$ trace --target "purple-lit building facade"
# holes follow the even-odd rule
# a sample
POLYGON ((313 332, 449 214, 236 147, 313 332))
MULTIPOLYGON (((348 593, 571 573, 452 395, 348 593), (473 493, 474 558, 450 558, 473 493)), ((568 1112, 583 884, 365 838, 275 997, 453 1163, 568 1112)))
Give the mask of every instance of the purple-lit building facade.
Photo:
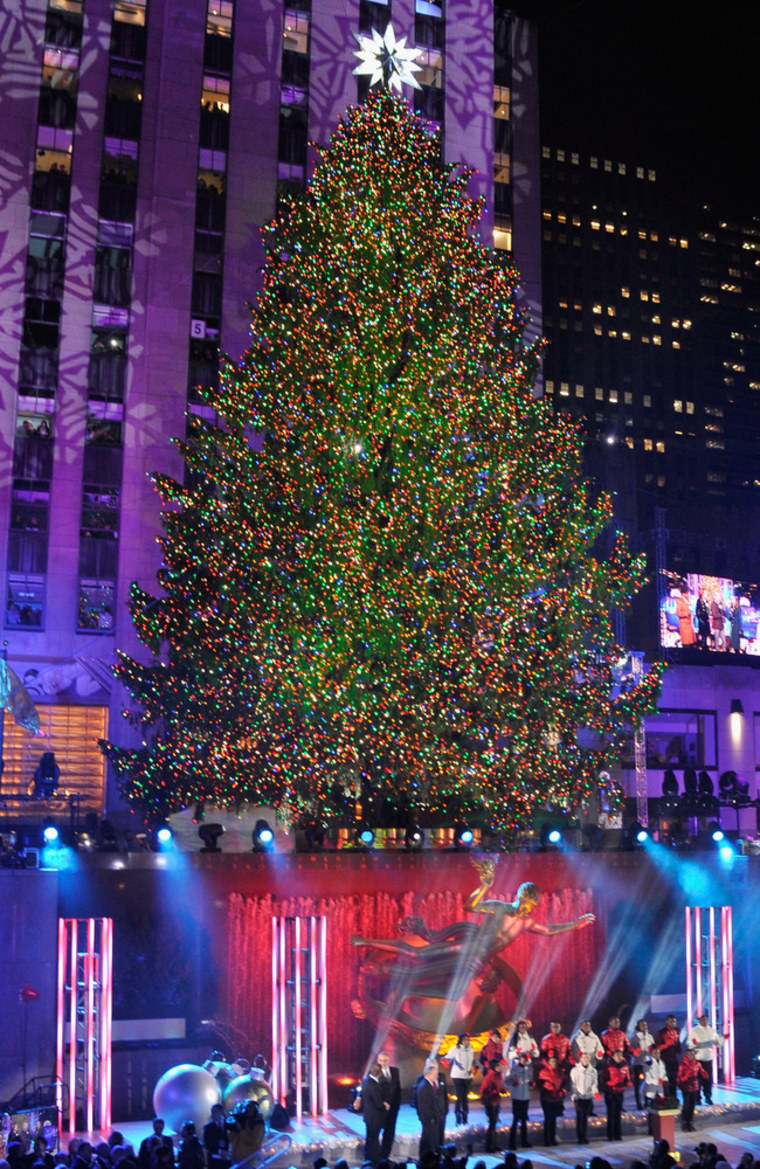
POLYGON ((95 740, 109 728, 119 731, 123 695, 111 691, 108 667, 116 648, 137 651, 125 603, 132 580, 151 588, 158 563, 158 500, 147 478, 155 470, 181 477, 183 465, 170 440, 185 435, 186 412, 207 410, 195 388, 214 379, 220 351, 237 357, 247 346, 248 303, 256 293, 262 256, 259 229, 273 214, 279 190, 303 185, 312 162, 308 143, 326 141, 345 107, 363 96, 366 80, 354 76, 356 32, 392 26, 421 50, 422 90, 413 97, 420 112, 440 126, 444 157, 474 167, 472 189, 486 198, 484 237, 515 256, 534 333, 540 329, 540 236, 537 54, 533 28, 490 1, 450 0, 445 9, 427 0, 332 2, 328 0, 190 0, 34 0, 4 14, 4 61, 0 219, 0 354, 2 473, 0 484, 0 569, 4 583, 3 622, 9 663, 26 683, 41 715, 42 738, 34 740, 6 718, 4 792, 25 790, 41 750, 54 749, 66 788, 82 797, 77 810, 98 812, 111 804, 95 740))

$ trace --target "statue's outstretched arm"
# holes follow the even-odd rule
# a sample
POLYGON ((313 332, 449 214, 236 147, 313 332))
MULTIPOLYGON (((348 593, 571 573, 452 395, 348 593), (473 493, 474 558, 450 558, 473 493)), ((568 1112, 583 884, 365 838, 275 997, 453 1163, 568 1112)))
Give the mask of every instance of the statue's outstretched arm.
POLYGON ((545 924, 534 922, 529 927, 530 931, 549 936, 587 927, 591 925, 595 920, 595 914, 589 913, 583 915, 571 922, 561 923, 545 924))

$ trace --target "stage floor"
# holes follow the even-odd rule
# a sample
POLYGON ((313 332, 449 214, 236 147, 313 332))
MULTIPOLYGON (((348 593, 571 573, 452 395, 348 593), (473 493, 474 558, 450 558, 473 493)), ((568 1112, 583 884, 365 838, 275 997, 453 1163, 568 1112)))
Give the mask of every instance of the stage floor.
MULTIPOLYGON (((542 1114, 537 1097, 531 1099, 529 1128, 532 1149, 517 1151, 520 1158, 530 1157, 534 1166, 574 1166, 599 1153, 616 1169, 635 1159, 647 1159, 652 1147, 645 1114, 631 1110, 624 1112, 622 1120, 623 1142, 607 1142, 603 1100, 596 1103, 597 1116, 589 1121, 590 1146, 579 1146, 575 1140, 574 1110, 570 1104, 558 1124, 558 1147, 542 1148, 542 1114)), ((698 1142, 713 1141, 733 1167, 747 1150, 760 1160, 760 1080, 740 1077, 733 1088, 715 1085, 713 1107, 697 1107, 694 1118, 695 1131, 685 1133, 680 1130, 679 1117, 675 1117, 675 1143, 686 1163, 698 1142)), ((292 1122, 287 1134, 291 1139, 291 1146, 271 1163, 278 1169, 289 1166, 310 1167, 315 1158, 323 1154, 331 1167, 341 1157, 354 1167, 363 1162, 364 1126, 361 1116, 341 1108, 318 1118, 292 1122)), ((452 1110, 446 1132, 447 1143, 455 1144, 460 1154, 469 1153, 468 1169, 481 1158, 489 1169, 501 1164, 504 1156, 484 1154, 485 1118, 480 1104, 471 1106, 469 1126, 455 1126, 452 1110)), ((393 1161, 415 1160, 418 1152, 420 1122, 409 1104, 400 1109, 393 1152, 393 1161)), ((135 1147, 152 1131, 149 1121, 113 1123, 135 1147)), ((501 1149, 506 1147, 512 1112, 508 1100, 503 1101, 498 1139, 501 1149)))

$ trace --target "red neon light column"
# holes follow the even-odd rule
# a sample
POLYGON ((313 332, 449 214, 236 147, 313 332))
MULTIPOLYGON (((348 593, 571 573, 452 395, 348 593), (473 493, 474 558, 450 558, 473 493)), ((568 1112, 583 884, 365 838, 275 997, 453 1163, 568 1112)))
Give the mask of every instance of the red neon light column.
POLYGON ((304 1094, 308 1088, 310 1115, 316 1116, 327 1111, 326 944, 326 920, 323 916, 273 918, 272 979, 273 1091, 276 1099, 285 1105, 290 1091, 294 1094, 297 1118, 302 1118, 304 1094))
POLYGON ((112 963, 113 924, 111 919, 91 918, 87 919, 59 919, 56 1049, 56 1071, 60 1128, 71 1135, 76 1131, 78 1114, 82 1117, 81 1125, 90 1134, 97 1128, 105 1132, 111 1128, 112 963), (64 1087, 68 1087, 68 1113, 63 1113, 64 1087))
MULTIPOLYGON (((711 907, 686 907, 685 915, 687 1026, 691 1028, 696 1018, 706 1013, 709 1023, 721 1034, 727 1036, 723 1046, 723 1077, 726 1085, 734 1085, 735 1079, 732 906, 711 907)), ((717 1081, 717 1051, 713 1057, 713 1077, 717 1081)))

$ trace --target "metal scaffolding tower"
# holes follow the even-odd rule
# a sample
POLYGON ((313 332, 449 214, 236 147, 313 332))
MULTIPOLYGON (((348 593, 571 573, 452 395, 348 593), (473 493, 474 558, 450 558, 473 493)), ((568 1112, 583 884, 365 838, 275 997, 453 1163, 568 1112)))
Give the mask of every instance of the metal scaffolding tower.
MULTIPOLYGON (((732 906, 686 907, 685 918, 687 1009, 687 1025, 690 1029, 698 1017, 707 1015, 709 1024, 720 1034, 727 1036, 722 1046, 724 1082, 729 1086, 735 1083, 733 936, 732 906)), ((713 1053, 713 1079, 717 1082, 717 1052, 713 1053)))
POLYGON ((325 916, 273 918, 272 994, 273 1092, 275 1099, 285 1106, 294 1101, 296 1117, 301 1118, 305 1110, 315 1117, 328 1111, 327 1085, 326 954, 327 925, 325 916))
POLYGON ((61 919, 59 921, 58 956, 56 1076, 61 1129, 72 1135, 77 1131, 109 1131, 111 1126, 111 1077, 113 920, 109 918, 61 919), (64 1115, 64 1100, 67 1096, 67 1109, 64 1115))

